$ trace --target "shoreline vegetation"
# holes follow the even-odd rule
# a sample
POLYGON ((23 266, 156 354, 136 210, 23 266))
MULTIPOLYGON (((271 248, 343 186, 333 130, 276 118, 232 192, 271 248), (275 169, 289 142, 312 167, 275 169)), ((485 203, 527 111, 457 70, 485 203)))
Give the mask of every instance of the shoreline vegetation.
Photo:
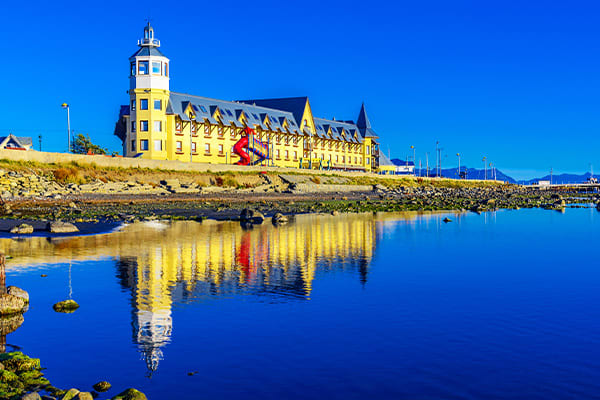
POLYGON ((386 212, 409 211, 465 211, 482 212, 500 209, 543 208, 561 211, 568 207, 580 207, 582 203, 600 204, 600 194, 561 193, 493 181, 477 181, 380 175, 332 174, 320 175, 314 171, 291 170, 285 173, 266 171, 189 172, 152 169, 103 167, 73 163, 63 164, 0 160, 0 231, 14 235, 96 233, 115 227, 124 222, 159 219, 174 220, 242 220, 241 212, 249 207, 264 216, 271 217, 276 214, 386 212))

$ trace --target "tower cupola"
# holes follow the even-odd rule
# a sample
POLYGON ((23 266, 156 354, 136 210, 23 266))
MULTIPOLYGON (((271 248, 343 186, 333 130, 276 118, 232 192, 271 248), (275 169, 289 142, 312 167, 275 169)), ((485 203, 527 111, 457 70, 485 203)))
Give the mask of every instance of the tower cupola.
POLYGON ((139 49, 130 58, 130 90, 143 88, 144 89, 158 89, 169 90, 169 59, 158 49, 160 46, 160 41, 154 37, 154 28, 148 23, 144 28, 143 38, 138 40, 138 45, 139 49))
POLYGON ((154 30, 150 24, 150 22, 148 22, 146 27, 144 27, 144 32, 143 39, 138 40, 138 46, 143 47, 160 47, 160 42, 159 40, 154 38, 154 30))

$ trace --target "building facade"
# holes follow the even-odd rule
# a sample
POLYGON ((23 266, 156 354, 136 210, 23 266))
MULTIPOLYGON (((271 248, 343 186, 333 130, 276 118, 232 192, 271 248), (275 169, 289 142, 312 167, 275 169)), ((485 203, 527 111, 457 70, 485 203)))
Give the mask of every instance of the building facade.
POLYGON ((159 51, 160 41, 154 37, 154 29, 148 24, 144 29, 144 36, 138 43, 139 49, 130 59, 130 103, 121 107, 114 134, 122 140, 124 156, 163 160, 176 160, 187 162, 231 164, 236 163, 240 158, 233 150, 233 146, 242 138, 245 128, 253 128, 256 138, 269 148, 269 158, 260 164, 282 167, 366 171, 378 172, 379 162, 379 150, 378 137, 372 128, 363 103, 356 122, 323 119, 314 117, 307 97, 251 100, 227 101, 173 92, 169 89, 170 73, 170 60, 159 51))

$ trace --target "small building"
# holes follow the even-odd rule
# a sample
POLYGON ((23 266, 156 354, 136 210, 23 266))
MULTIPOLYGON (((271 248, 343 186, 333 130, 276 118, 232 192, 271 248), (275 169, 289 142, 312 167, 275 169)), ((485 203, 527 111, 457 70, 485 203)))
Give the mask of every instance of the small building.
POLYGON ((550 185, 550 181, 548 180, 540 180, 534 183, 535 186, 544 187, 549 187, 550 185))
POLYGON ((414 175, 415 173, 415 166, 413 161, 402 161, 396 160, 395 162, 396 170, 396 174, 401 175, 414 175))
POLYGON ((379 174, 388 175, 393 175, 397 174, 397 168, 395 164, 386 156, 382 153, 384 152, 379 152, 379 156, 378 158, 379 164, 379 168, 378 170, 379 174))
POLYGON ((31 137, 18 137, 12 134, 7 135, 9 136, 0 136, 0 149, 21 150, 31 150, 33 142, 31 137))

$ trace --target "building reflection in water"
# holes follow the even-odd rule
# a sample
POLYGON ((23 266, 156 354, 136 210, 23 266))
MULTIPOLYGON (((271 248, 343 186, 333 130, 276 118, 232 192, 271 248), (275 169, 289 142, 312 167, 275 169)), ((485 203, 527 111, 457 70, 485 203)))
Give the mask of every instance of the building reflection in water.
POLYGON ((150 374, 158 368, 164 346, 169 343, 173 328, 172 305, 203 297, 216 297, 240 292, 269 297, 269 301, 301 301, 310 299, 316 274, 339 270, 355 274, 363 285, 367 283, 369 266, 378 236, 384 234, 382 220, 421 220, 423 216, 411 213, 381 215, 357 214, 344 216, 310 215, 298 217, 288 225, 276 227, 266 223, 244 231, 238 223, 154 222, 132 224, 115 233, 54 240, 35 238, 20 241, 0 238, 0 249, 15 257, 9 268, 30 268, 35 261, 45 263, 96 259, 115 257, 117 269, 116 274, 122 287, 131 292, 133 339, 142 354, 150 374))

